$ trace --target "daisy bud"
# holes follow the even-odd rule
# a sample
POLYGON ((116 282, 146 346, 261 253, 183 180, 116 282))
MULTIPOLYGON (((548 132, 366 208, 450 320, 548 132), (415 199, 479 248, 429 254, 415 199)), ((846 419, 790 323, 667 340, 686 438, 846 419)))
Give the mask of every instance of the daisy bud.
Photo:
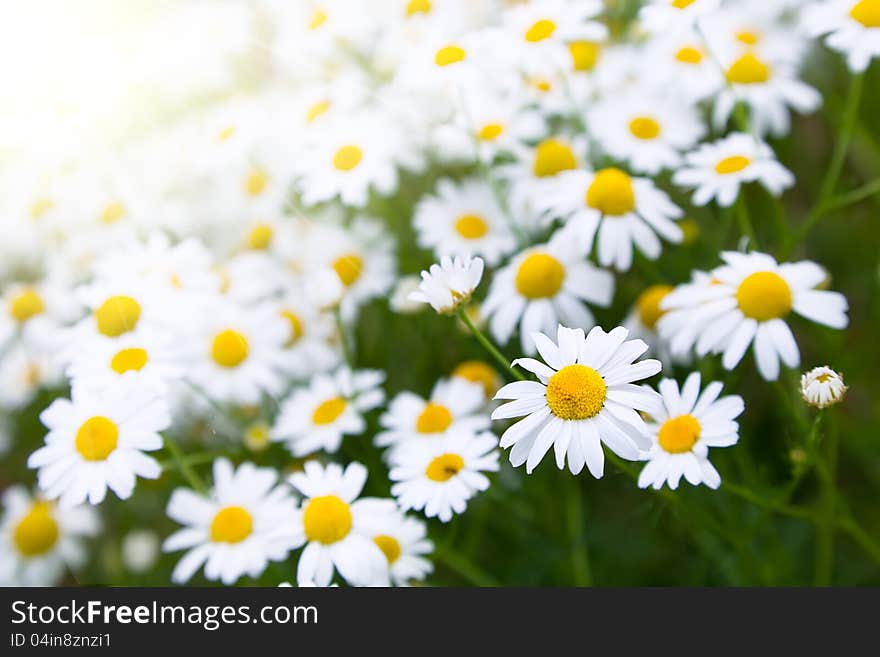
POLYGON ((469 301, 474 291, 479 284, 482 277, 484 264, 482 258, 442 257, 440 264, 433 264, 428 271, 421 271, 422 280, 418 290, 408 295, 411 301, 430 304, 438 313, 452 314, 469 301))
POLYGON ((840 402, 848 389, 843 380, 843 375, 826 366, 814 368, 801 376, 801 394, 804 400, 810 405, 822 409, 840 402))

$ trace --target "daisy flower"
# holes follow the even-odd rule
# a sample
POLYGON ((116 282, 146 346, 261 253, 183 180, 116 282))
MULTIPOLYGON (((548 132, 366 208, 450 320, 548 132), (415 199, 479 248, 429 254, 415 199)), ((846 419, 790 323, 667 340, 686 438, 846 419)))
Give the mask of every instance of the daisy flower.
POLYGON ((456 377, 472 383, 478 384, 482 387, 485 399, 490 400, 493 396, 496 390, 500 387, 502 379, 494 367, 480 360, 470 360, 463 362, 456 366, 451 375, 452 377, 456 377))
POLYGON ((331 314, 319 310, 305 300, 301 290, 290 290, 277 304, 277 310, 288 326, 287 338, 284 343, 279 365, 284 371, 297 378, 306 378, 316 372, 326 371, 336 366, 340 359, 339 350, 331 345, 336 338, 336 329, 331 314))
POLYGON ((290 476, 289 481, 305 498, 294 518, 294 525, 300 542, 307 544, 299 558, 296 581, 311 581, 320 587, 329 586, 335 569, 346 582, 354 586, 387 585, 389 580, 388 560, 382 550, 372 538, 385 519, 400 513, 391 499, 365 498, 358 499, 367 477, 367 469, 358 462, 349 463, 344 470, 337 464, 329 464, 325 467, 313 460, 304 464, 304 471, 290 476))
POLYGON ((673 243, 682 242, 683 234, 675 222, 683 216, 682 212, 649 178, 633 177, 620 169, 611 167, 594 172, 580 170, 563 172, 545 185, 544 196, 536 206, 550 220, 561 218, 566 222, 562 239, 575 242, 583 255, 591 253, 595 240, 599 264, 612 267, 626 272, 632 265, 633 245, 649 259, 656 259, 661 253, 661 242, 658 235, 673 243))
POLYGON ((35 349, 46 349, 58 344, 60 329, 79 316, 81 306, 65 287, 54 281, 45 280, 33 283, 14 283, 5 287, 0 298, 0 349, 16 335, 35 349))
POLYGON ((454 314, 461 307, 469 302, 482 277, 484 266, 482 258, 468 258, 443 256, 439 264, 432 264, 428 271, 421 271, 422 280, 417 291, 410 293, 409 300, 429 304, 440 314, 454 314))
POLYGON ((438 181, 435 194, 424 196, 415 207, 413 222, 419 245, 424 248, 431 249, 439 256, 481 256, 489 266, 495 266, 503 256, 515 249, 516 242, 504 213, 489 185, 481 181, 471 180, 458 184, 446 179, 438 181))
POLYGON ((407 586, 414 580, 424 580, 433 570, 433 565, 425 556, 433 551, 433 544, 427 537, 426 525, 423 521, 398 513, 380 517, 370 531, 373 542, 380 548, 388 563, 390 581, 395 586, 407 586))
POLYGON ((734 395, 718 398, 723 386, 720 382, 712 382, 701 392, 699 372, 693 372, 688 376, 680 391, 677 381, 663 378, 658 387, 663 400, 662 408, 652 414, 652 419, 648 424, 648 433, 653 443, 641 459, 648 461, 638 478, 638 487, 659 489, 666 483, 672 490, 676 489, 682 476, 693 486, 702 483, 715 490, 721 485, 721 477, 708 459, 708 448, 733 446, 738 440, 738 423, 734 420, 744 411, 744 402, 740 396, 734 395))
POLYGON ((649 346, 649 352, 657 357, 663 364, 670 365, 683 359, 679 355, 676 359, 671 354, 667 344, 660 336, 657 330, 657 324, 659 320, 666 312, 661 307, 662 300, 675 289, 671 285, 657 284, 645 288, 636 299, 629 313, 624 321, 623 325, 629 332, 631 337, 644 340, 649 346))
POLYGON ((816 37, 825 35, 825 43, 832 49, 845 55, 849 69, 857 73, 865 71, 868 67, 872 58, 880 57, 880 4, 875 0, 828 0, 806 7, 803 14, 803 23, 810 35, 816 37))
POLYGON ((289 449, 296 456, 304 456, 322 449, 330 453, 337 451, 344 435, 361 435, 366 429, 365 413, 379 406, 384 400, 384 392, 380 387, 385 377, 383 372, 376 370, 363 370, 353 371, 343 365, 333 374, 318 374, 312 377, 308 387, 297 389, 281 404, 279 413, 271 432, 272 440, 286 441, 289 449))
POLYGON ((721 4, 721 0, 649 0, 639 11, 638 18, 643 28, 650 33, 667 33, 692 28, 700 17, 718 9, 721 4))
POLYGON ((389 476, 393 483, 391 491, 404 511, 411 509, 424 512, 427 517, 438 517, 441 522, 448 522, 454 514, 464 513, 468 501, 478 492, 486 490, 490 482, 483 472, 494 472, 498 470, 497 438, 490 432, 475 434, 465 429, 446 433, 440 440, 408 442, 395 452, 389 476))
POLYGON ((679 287, 664 299, 660 306, 668 312, 658 321, 659 332, 670 344, 674 352, 683 353, 694 347, 699 357, 711 353, 723 353, 722 364, 730 371, 740 362, 749 346, 753 344, 759 373, 765 380, 777 380, 781 361, 789 368, 796 367, 800 361, 799 351, 793 335, 785 320, 793 312, 815 322, 838 329, 848 326, 847 301, 841 293, 816 289, 828 276, 818 264, 807 261, 779 264, 769 255, 756 252, 749 253, 725 252, 720 255, 726 264, 703 276, 699 282, 679 287))
POLYGON ((278 475, 272 468, 259 468, 250 463, 243 463, 235 469, 226 458, 218 458, 213 465, 214 486, 206 496, 184 488, 175 489, 168 503, 167 516, 184 526, 166 539, 162 547, 164 552, 188 550, 173 569, 172 581, 179 584, 189 581, 203 564, 205 577, 210 580, 221 580, 227 587, 244 575, 256 579, 270 563, 285 560, 291 550, 300 546, 303 542, 290 522, 296 511, 296 504, 288 488, 278 484, 278 475))
POLYGON ((611 304, 615 282, 611 273, 597 268, 585 260, 576 243, 556 237, 546 244, 533 247, 521 252, 505 267, 496 272, 487 297, 481 308, 482 317, 489 320, 489 328, 496 340, 506 345, 519 323, 521 344, 524 352, 534 354, 535 348, 530 336, 537 331, 551 331, 561 322, 584 327, 594 326, 594 319, 585 302, 605 307, 611 304))
POLYGON ((690 102, 699 102, 714 96, 726 83, 723 75, 701 36, 692 31, 684 31, 657 38, 648 43, 644 56, 644 61, 648 69, 644 74, 645 79, 654 81, 660 89, 664 89, 672 96, 680 95, 690 102))
POLYGON ((45 349, 41 349, 19 342, 6 347, 0 355, 0 407, 7 411, 20 409, 29 404, 41 388, 57 385, 63 382, 62 370, 53 354, 45 349))
POLYGON ((98 391, 76 386, 72 388, 71 399, 57 399, 40 414, 40 420, 49 430, 45 438, 45 445, 32 453, 28 459, 28 467, 37 469, 39 487, 50 500, 60 498, 61 507, 69 507, 87 500, 92 504, 103 502, 108 486, 121 500, 130 497, 134 488, 136 476, 157 479, 162 471, 157 461, 144 453, 163 447, 160 432, 169 427, 171 421, 167 403, 156 390, 126 378, 113 387, 98 391))
POLYGON ((801 394, 804 400, 812 406, 822 409, 842 401, 848 389, 844 382, 842 373, 839 373, 827 366, 820 366, 812 369, 801 376, 801 394))
POLYGON ((24 486, 14 484, 2 494, 3 513, 0 519, 0 544, 4 545, 0 553, 0 586, 56 586, 67 568, 77 568, 85 562, 87 554, 82 539, 98 534, 100 525, 99 518, 94 510, 87 506, 78 506, 61 510, 52 502, 30 494, 24 486))
POLYGON ((511 447, 510 460, 515 467, 525 464, 529 475, 553 446, 558 469, 564 469, 567 455, 569 468, 574 475, 580 473, 585 464, 594 477, 601 478, 605 469, 602 443, 623 459, 638 460, 640 451, 649 447, 645 424, 637 411, 655 412, 659 399, 657 393, 634 383, 658 373, 661 369, 661 362, 650 359, 635 362, 649 347, 641 340, 627 340, 628 330, 619 326, 608 333, 596 326, 585 336, 583 329, 569 329, 559 324, 556 345, 544 333, 534 333, 532 337, 544 362, 529 358, 518 359, 513 362, 536 375, 540 381, 519 381, 505 385, 495 394, 496 399, 513 400, 497 408, 492 414, 492 420, 525 417, 506 429, 500 440, 501 449, 511 447))
POLYGON ((771 147, 754 137, 741 133, 733 133, 716 142, 703 144, 693 152, 686 154, 684 166, 673 174, 673 184, 695 188, 692 202, 697 206, 704 206, 714 198, 721 207, 730 207, 737 199, 742 183, 758 182, 774 196, 780 196, 784 190, 794 185, 794 177, 791 172, 777 161, 771 147))

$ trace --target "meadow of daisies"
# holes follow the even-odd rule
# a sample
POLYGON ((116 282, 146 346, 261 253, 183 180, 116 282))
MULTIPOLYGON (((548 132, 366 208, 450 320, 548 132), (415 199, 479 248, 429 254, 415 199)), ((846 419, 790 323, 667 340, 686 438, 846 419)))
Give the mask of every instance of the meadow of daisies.
MULTIPOLYGON (((331 0, 152 3, 111 30, 112 44, 85 61, 92 72, 116 66, 124 85, 54 86, 64 110, 35 102, 17 107, 35 131, 4 120, 0 165, 0 584, 389 586, 622 585, 880 585, 880 417, 877 337, 880 323, 880 0, 331 0), (87 95, 97 110, 78 111, 87 95)), ((12 70, 45 91, 38 75, 19 62, 12 70)))

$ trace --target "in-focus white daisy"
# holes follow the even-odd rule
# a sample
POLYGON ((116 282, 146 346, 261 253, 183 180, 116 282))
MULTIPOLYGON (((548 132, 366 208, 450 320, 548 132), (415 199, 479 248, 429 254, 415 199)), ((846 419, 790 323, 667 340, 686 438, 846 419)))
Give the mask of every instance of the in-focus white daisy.
POLYGON ((677 381, 663 378, 658 387, 663 400, 663 406, 653 414, 647 428, 653 444, 641 459, 648 461, 638 479, 638 487, 660 489, 665 483, 673 490, 677 488, 682 476, 693 485, 704 484, 716 490, 721 484, 721 477, 708 458, 708 448, 713 447, 728 447, 737 443, 739 424, 734 420, 745 410, 741 396, 733 395, 718 398, 723 386, 720 382, 711 382, 701 393, 699 372, 693 372, 688 376, 680 391, 677 381))
POLYGON ((422 580, 433 571, 433 565, 425 556, 433 552, 433 543, 428 539, 425 523, 421 520, 399 513, 381 517, 372 528, 372 539, 385 556, 388 563, 391 584, 398 586, 408 586, 413 580, 422 580))
POLYGON ((59 509, 54 503, 30 494, 24 486, 14 484, 2 494, 3 510, 0 529, 0 586, 56 586, 67 568, 77 568, 85 562, 87 554, 82 539, 97 534, 100 525, 98 516, 93 509, 87 506, 59 509))
POLYGON ((419 245, 424 248, 432 249, 438 257, 449 256, 481 256, 489 266, 493 266, 516 247, 516 242, 503 210, 499 205, 491 187, 485 182, 472 180, 457 184, 447 179, 438 182, 435 194, 423 196, 416 206, 413 219, 419 245))
POLYGON ((650 33, 666 33, 690 29, 694 27, 700 17, 716 10, 721 5, 721 0, 651 0, 639 10, 638 18, 643 28, 650 33))
POLYGON ((497 408, 492 414, 493 420, 526 416, 508 428, 501 437, 501 449, 511 447, 510 462, 517 467, 525 463, 530 474, 553 446, 558 469, 564 469, 567 455, 569 468, 574 475, 580 473, 585 464, 594 477, 600 478, 604 472, 603 443, 622 459, 637 460, 641 450, 649 448, 645 424, 637 411, 655 412, 659 401, 658 393, 634 383, 658 373, 662 364, 653 358, 635 362, 649 347, 643 340, 627 340, 628 331, 620 326, 607 333, 596 326, 585 336, 583 329, 568 329, 559 324, 556 345, 544 333, 534 333, 532 337, 545 364, 532 358, 516 359, 514 363, 535 374, 540 381, 517 381, 501 388, 494 398, 513 400, 497 408))
POLYGON ((454 514, 460 514, 465 511, 468 500, 478 492, 486 490, 490 483, 484 472, 498 471, 497 437, 488 432, 477 434, 467 430, 457 430, 447 433, 437 440, 410 441, 395 451, 389 476, 394 483, 391 491, 403 510, 413 509, 424 512, 427 517, 437 517, 443 522, 448 522, 454 514))
POLYGON ((162 470, 156 460, 144 453, 162 447, 161 432, 170 426, 171 421, 167 402, 157 390, 130 379, 123 379, 115 386, 101 390, 86 389, 82 386, 73 386, 70 399, 57 399, 41 413, 40 420, 49 430, 45 438, 45 445, 31 454, 28 460, 28 467, 37 469, 39 487, 50 500, 60 498, 61 507, 69 507, 87 500, 92 504, 99 504, 104 499, 108 487, 121 499, 126 499, 132 494, 137 476, 152 479, 158 478, 162 470))
POLYGON ((685 156, 685 165, 673 174, 674 184, 695 188, 692 202, 697 206, 705 205, 714 198, 721 207, 730 207, 737 199, 742 183, 758 182, 774 196, 780 196, 785 189, 794 185, 794 177, 791 172, 778 162, 771 147, 752 136, 741 133, 733 133, 716 142, 705 144, 685 156))
POLYGON ((219 580, 228 586, 244 575, 254 578, 259 576, 271 562, 285 560, 291 550, 304 543, 291 522, 296 513, 296 503, 287 486, 279 485, 277 472, 270 468, 259 468, 250 463, 243 463, 235 469, 226 458, 218 458, 213 465, 214 485, 206 496, 185 488, 175 489, 168 503, 167 513, 170 518, 184 526, 166 539, 162 547, 165 552, 188 550, 173 569, 172 582, 185 584, 203 564, 205 577, 210 580, 219 580))
POLYGON ((409 300, 430 304, 438 313, 453 314, 461 307, 469 302, 482 277, 484 266, 482 258, 468 258, 443 256, 439 264, 432 264, 428 271, 421 271, 422 280, 417 291, 410 293, 409 300))
POLYGON ((800 357, 796 341, 785 319, 793 312, 810 320, 838 329, 845 328, 848 323, 846 298, 840 293, 815 288, 827 279, 826 271, 811 261, 779 264, 769 255, 756 252, 748 253, 724 252, 720 255, 726 264, 715 269, 697 282, 681 286, 664 298, 660 306, 668 312, 657 322, 660 333, 668 341, 674 353, 685 353, 693 347, 699 357, 711 353, 723 353, 722 364, 730 371, 740 362, 749 346, 754 343, 754 351, 759 372, 765 380, 777 380, 781 361, 790 369, 799 365, 800 357))
POLYGON ((842 373, 839 373, 827 366, 820 366, 812 369, 801 376, 801 394, 806 403, 821 409, 838 403, 842 401, 848 389, 844 382, 842 373))
POLYGON ((337 451, 344 435, 360 435, 366 428, 365 413, 379 406, 384 400, 384 392, 380 387, 385 377, 383 372, 376 370, 352 370, 343 365, 333 374, 315 374, 307 387, 295 390, 282 404, 271 434, 273 440, 286 442, 289 449, 296 456, 304 456, 322 449, 330 453, 337 451))
POLYGON ((294 518, 294 526, 301 542, 308 543, 299 558, 296 581, 313 581, 317 587, 330 585, 335 568, 347 583, 356 586, 389 585, 388 561, 382 550, 372 538, 385 520, 399 512, 393 500, 376 498, 358 498, 367 479, 367 468, 354 461, 343 470, 338 464, 329 464, 325 467, 314 461, 304 464, 304 471, 290 476, 289 481, 305 498, 294 518))
POLYGON ((880 57, 880 4, 875 0, 828 0, 804 7, 803 22, 809 33, 815 37, 826 35, 825 42, 829 47, 845 55, 850 69, 854 72, 861 72, 867 69, 872 58, 880 57))
POLYGON ((536 349, 530 335, 538 331, 551 332, 561 322, 582 327, 593 327, 594 319, 585 302, 605 307, 611 303, 615 280, 610 272, 597 268, 585 260, 583 253, 574 241, 556 237, 546 244, 530 248, 520 253, 506 266, 495 273, 487 298, 481 307, 481 316, 489 320, 490 333, 500 342, 506 345, 519 323, 521 344, 524 352, 533 354, 536 349))
POLYGON ((566 222, 560 239, 575 242, 583 255, 588 255, 596 244, 599 264, 612 267, 626 272, 632 265, 634 246, 651 260, 659 257, 662 247, 658 234, 670 242, 680 243, 684 235, 676 222, 684 213, 648 178, 634 177, 617 168, 610 167, 594 172, 580 170, 562 172, 544 187, 545 196, 538 203, 538 208, 550 220, 560 218, 566 222))

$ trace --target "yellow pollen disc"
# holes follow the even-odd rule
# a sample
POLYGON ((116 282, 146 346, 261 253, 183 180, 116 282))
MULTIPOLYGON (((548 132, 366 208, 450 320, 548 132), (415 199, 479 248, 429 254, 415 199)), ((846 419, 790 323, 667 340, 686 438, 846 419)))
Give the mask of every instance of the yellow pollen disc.
POLYGON ((101 416, 94 416, 85 421, 78 430, 75 437, 75 448, 86 461, 104 461, 117 447, 119 430, 116 424, 108 418, 101 416))
POLYGON ((258 422, 249 426, 245 431, 244 442, 247 448, 256 452, 264 450, 268 447, 270 440, 270 428, 265 422, 258 422))
POLYGON ((825 383, 831 379, 832 375, 825 373, 823 373, 818 376, 816 380, 820 383, 825 383))
POLYGON ((471 382, 480 384, 483 388, 484 395, 488 398, 492 397, 499 386, 499 379, 495 370, 491 366, 481 361, 474 360, 462 362, 454 369, 452 374, 471 382))
POLYGON ((674 8, 683 10, 695 2, 697 0, 672 0, 671 4, 674 8))
POLYGON ((660 308, 660 304, 665 297, 673 290, 672 286, 666 285, 654 285, 649 287, 641 293, 637 300, 636 305, 641 323, 646 327, 652 330, 655 328, 657 321, 661 318, 665 311, 660 308))
POLYGON ((737 32, 735 37, 737 41, 744 44, 752 46, 756 45, 760 42, 760 37, 758 33, 750 30, 742 30, 737 32))
POLYGON ((467 214, 458 218, 455 224, 455 229, 460 236, 466 239, 477 239, 484 236, 488 230, 488 226, 485 220, 477 215, 467 214))
POLYGON ((55 207, 55 203, 50 199, 42 198, 35 201, 30 210, 31 218, 35 220, 39 218, 48 211, 55 207))
POLYGON ((317 102, 310 107, 307 112, 306 119, 307 123, 312 123, 315 119, 329 111, 332 103, 328 100, 323 100, 318 102, 317 102))
POLYGON ((504 127, 502 124, 494 123, 490 123, 483 126, 478 133, 478 139, 485 141, 492 141, 499 137, 504 132, 504 127))
POLYGON ((24 556, 32 557, 44 554, 50 550, 57 542, 59 535, 59 527, 53 516, 53 506, 47 502, 39 501, 34 503, 28 513, 18 521, 13 533, 13 538, 17 551, 24 556))
POLYGON ((661 126, 655 119, 645 116, 640 116, 631 120, 629 124, 629 129, 632 134, 639 139, 644 140, 652 140, 658 137, 661 131, 661 126))
POLYGON ((326 545, 334 543, 347 537, 352 525, 352 515, 349 505, 335 495, 327 495, 312 498, 308 503, 303 515, 304 531, 308 540, 319 542, 326 545))
POLYGON ((444 431, 453 423, 453 416, 446 406, 429 401, 417 419, 416 428, 418 432, 424 434, 439 433, 444 431))
POLYGON ((432 8, 432 4, 430 0, 410 0, 406 8, 405 15, 409 17, 419 13, 426 14, 430 13, 432 8))
POLYGON ((363 152, 361 148, 355 145, 345 145, 336 151, 333 158, 333 167, 339 171, 351 171, 359 165, 363 156, 363 152))
POLYGON ((685 414, 665 421, 659 430, 658 441, 661 447, 668 453, 677 454, 689 452, 700 437, 701 427, 697 419, 691 415, 685 414))
POLYGON ((25 385, 30 388, 33 388, 39 385, 42 379, 42 371, 40 367, 37 363, 29 363, 25 368, 22 374, 22 379, 25 385))
POLYGON ((233 125, 225 128, 220 131, 217 136, 217 140, 221 142, 229 140, 236 132, 237 127, 233 125))
POLYGON ((740 309, 745 316, 760 321, 764 321, 787 316, 792 308, 792 295, 790 287, 782 277, 772 272, 756 272, 745 278, 740 284, 736 293, 736 299, 740 309))
POLYGON ((288 321, 290 331, 285 346, 288 347, 292 346, 303 336, 303 326, 301 320, 297 314, 289 310, 282 310, 281 313, 282 317, 288 321))
POLYGON ((463 61, 466 57, 466 51, 461 47, 453 45, 448 45, 436 51, 435 58, 435 64, 438 66, 443 67, 463 61))
POLYGON ((38 292, 32 288, 27 288, 15 295, 9 302, 9 312, 13 319, 20 324, 27 322, 31 318, 44 312, 45 308, 44 302, 38 292))
POLYGON ((758 84, 766 82, 769 80, 771 73, 770 67, 752 53, 746 53, 734 62, 728 69, 726 73, 726 78, 729 83, 734 84, 758 84))
POLYGON ((632 212, 635 208, 635 198, 631 177, 620 169, 614 168, 606 168, 597 172, 586 194, 586 204, 590 207, 599 211, 604 215, 619 216, 632 212))
POLYGON ((546 397, 549 408, 554 415, 565 420, 584 420, 595 416, 602 410, 606 397, 607 387, 601 375, 594 369, 584 365, 576 364, 564 367, 551 377, 548 382, 546 392, 546 397))
POLYGON ((253 197, 259 196, 265 189, 269 180, 269 176, 263 169, 255 168, 246 177, 243 187, 246 194, 253 197))
POLYGON ((317 425, 324 425, 332 423, 342 414, 346 407, 346 400, 341 397, 334 397, 323 402, 318 405, 313 412, 312 419, 313 423, 317 425))
POLYGON ((570 43, 568 47, 572 59, 574 70, 580 72, 587 72, 593 70, 597 63, 601 51, 601 47, 598 43, 586 41, 576 41, 570 43))
POLYGON ((744 156, 737 155, 727 157, 718 162, 715 167, 716 172, 723 175, 735 173, 741 171, 751 163, 750 159, 744 156))
POLYGON ((111 360, 111 368, 120 375, 129 371, 140 371, 146 364, 148 360, 148 356, 147 351, 141 348, 127 348, 116 353, 111 360))
POLYGON ((553 21, 546 19, 542 19, 535 22, 525 33, 525 40, 529 42, 539 42, 551 37, 556 29, 556 25, 553 21))
POLYGON ((351 253, 339 257, 334 261, 332 266, 342 283, 347 287, 353 285, 359 278, 362 272, 363 266, 363 262, 362 258, 355 254, 351 253))
POLYGON ((577 160, 571 148, 567 144, 551 138, 543 141, 536 146, 533 170, 535 177, 546 177, 553 176, 563 171, 577 169, 577 160))
POLYGON ((233 368, 238 366, 247 358, 249 351, 249 344, 247 338, 237 331, 231 329, 227 329, 216 334, 212 342, 211 353, 212 358, 218 365, 228 368, 233 368))
POLYGON ((428 465, 426 469, 426 476, 431 480, 437 482, 446 482, 460 472, 464 467, 464 460, 460 455, 452 453, 445 453, 434 458, 428 465))
POLYGON ((213 518, 210 529, 212 542, 233 543, 238 543, 245 539, 253 532, 253 518, 247 510, 239 506, 229 506, 221 509, 213 518))
POLYGON ((675 55, 676 60, 683 63, 692 64, 698 64, 702 62, 703 58, 703 53, 698 47, 692 46, 685 46, 678 50, 675 55))
POLYGON ((545 78, 532 78, 529 82, 530 85, 542 93, 546 93, 552 90, 552 85, 551 81, 545 78))
POLYGON ((389 564, 393 564, 399 557, 402 550, 399 542, 394 537, 386 535, 379 535, 374 538, 375 545, 376 544, 385 556, 389 564))
POLYGON ((141 305, 133 298, 128 296, 121 295, 110 297, 101 304, 94 313, 98 331, 108 337, 117 337, 134 329, 138 323, 141 313, 141 305))
POLYGON ((125 205, 119 202, 111 202, 104 208, 99 217, 100 222, 104 224, 112 224, 123 218, 128 213, 125 205))
POLYGON ((250 249, 257 250, 265 250, 270 246, 274 233, 273 229, 270 225, 261 223, 253 227, 248 234, 247 239, 247 243, 250 249))
POLYGON ((313 13, 310 20, 308 25, 308 29, 315 30, 321 27, 329 18, 326 12, 319 8, 317 8, 313 13))
POLYGON ((867 28, 880 28, 880 0, 862 0, 853 6, 850 12, 850 16, 855 20, 867 28))
POLYGON ((562 287, 566 273, 564 266, 555 258, 548 254, 539 252, 528 255, 519 266, 515 279, 515 284, 519 293, 528 299, 535 299, 553 297, 562 287))

